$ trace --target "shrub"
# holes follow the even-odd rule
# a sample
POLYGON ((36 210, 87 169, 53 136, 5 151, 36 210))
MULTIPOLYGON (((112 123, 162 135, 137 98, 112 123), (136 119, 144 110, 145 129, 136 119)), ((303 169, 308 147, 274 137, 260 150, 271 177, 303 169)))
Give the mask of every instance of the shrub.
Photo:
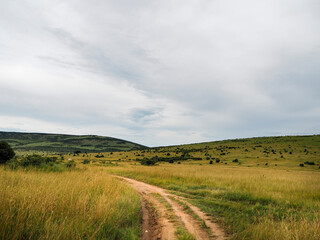
POLYGON ((5 163, 11 159, 15 156, 15 153, 11 147, 7 142, 1 141, 0 144, 0 164, 4 164, 5 163))
POLYGON ((216 163, 219 163, 220 161, 220 159, 218 158, 216 158, 216 163))
POLYGON ((8 165, 9 169, 14 170, 18 169, 19 165, 19 163, 16 158, 13 158, 7 162, 7 167, 8 165))
POLYGON ((86 159, 84 159, 82 163, 85 164, 89 164, 90 162, 90 160, 86 159))
POLYGON ((213 164, 213 162, 214 161, 210 160, 209 164, 213 164))
POLYGON ((158 161, 158 159, 154 157, 155 158, 147 159, 148 158, 140 160, 141 165, 152 166, 150 165, 155 165, 158 161))
POLYGON ((50 163, 52 164, 56 162, 57 158, 55 157, 43 157, 39 155, 35 154, 21 158, 20 165, 24 167, 31 166, 36 166, 36 167, 41 165, 50 164, 50 163))
POLYGON ((304 163, 304 164, 309 165, 314 165, 316 164, 312 161, 307 161, 305 162, 304 163))
POLYGON ((300 167, 304 167, 304 164, 302 163, 299 164, 300 167))
POLYGON ((240 161, 237 159, 235 159, 231 162, 235 162, 236 163, 240 161))
POLYGON ((71 168, 75 168, 76 164, 73 160, 69 161, 65 164, 66 167, 70 169, 71 168))

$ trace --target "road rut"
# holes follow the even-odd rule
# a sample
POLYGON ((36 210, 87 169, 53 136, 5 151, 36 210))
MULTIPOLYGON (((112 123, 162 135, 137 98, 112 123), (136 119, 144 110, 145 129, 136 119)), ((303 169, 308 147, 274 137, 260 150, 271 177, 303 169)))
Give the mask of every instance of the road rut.
POLYGON ((176 227, 172 218, 172 212, 178 221, 178 222, 183 225, 186 230, 197 240, 205 240, 210 239, 223 240, 227 239, 226 235, 221 227, 215 223, 203 212, 198 208, 188 202, 183 198, 179 196, 166 192, 166 190, 162 188, 139 181, 133 179, 120 176, 115 176, 124 180, 134 188, 138 192, 141 197, 141 201, 143 218, 142 229, 143 227, 141 239, 146 240, 168 240, 177 239, 175 235, 176 227), (178 202, 183 203, 189 207, 196 216, 204 222, 206 228, 188 212, 178 202), (168 203, 166 204, 154 195, 158 194, 168 203), (171 217, 166 206, 164 206, 169 204, 172 210, 171 217))

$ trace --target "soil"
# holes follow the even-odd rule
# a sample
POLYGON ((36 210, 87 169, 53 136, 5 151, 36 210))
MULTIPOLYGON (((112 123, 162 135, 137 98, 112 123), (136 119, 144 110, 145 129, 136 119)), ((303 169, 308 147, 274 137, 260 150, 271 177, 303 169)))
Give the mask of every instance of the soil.
POLYGON ((124 177, 118 176, 116 177, 123 179, 137 191, 141 197, 142 215, 142 234, 141 238, 144 240, 170 240, 177 239, 175 235, 176 228, 170 215, 174 214, 176 219, 182 224, 189 233, 193 235, 196 240, 205 240, 209 239, 226 240, 227 238, 222 228, 203 212, 200 209, 186 201, 186 199, 176 195, 166 192, 165 189, 132 179, 124 177), (177 202, 178 201, 187 204, 194 214, 204 222, 206 228, 177 202), (172 213, 170 213, 164 203, 160 201, 154 194, 158 194, 170 205, 172 213))

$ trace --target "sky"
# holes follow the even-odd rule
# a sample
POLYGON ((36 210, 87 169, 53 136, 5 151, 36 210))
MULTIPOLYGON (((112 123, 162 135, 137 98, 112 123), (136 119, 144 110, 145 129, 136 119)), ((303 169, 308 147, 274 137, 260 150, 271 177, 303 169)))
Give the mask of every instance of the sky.
POLYGON ((160 146, 259 136, 320 134, 320 0, 314 0, 163 0, 159 1, 153 0, 11 0, 0 2, 0 131, 36 132, 110 136, 127 140, 150 146, 160 146))

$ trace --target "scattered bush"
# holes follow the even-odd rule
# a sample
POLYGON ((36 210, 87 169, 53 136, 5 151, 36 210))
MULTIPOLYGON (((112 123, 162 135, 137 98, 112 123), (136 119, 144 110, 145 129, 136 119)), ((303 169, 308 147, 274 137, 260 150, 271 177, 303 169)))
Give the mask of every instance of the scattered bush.
POLYGON ((235 162, 236 163, 240 161, 237 159, 235 159, 231 162, 235 162))
POLYGON ((33 155, 25 156, 19 159, 18 158, 14 158, 8 162, 7 166, 8 165, 9 169, 14 170, 20 167, 27 168, 27 169, 32 168, 34 168, 46 171, 62 171, 67 169, 65 168, 73 168, 77 165, 74 161, 70 161, 64 165, 57 161, 57 157, 44 157, 40 155, 34 154, 33 155))
POLYGON ((214 161, 210 160, 209 164, 213 164, 213 162, 214 161))
POLYGON ((304 164, 302 163, 299 164, 300 167, 304 167, 304 164))
POLYGON ((51 165, 57 161, 57 157, 43 157, 39 155, 35 154, 34 154, 32 155, 31 155, 24 157, 20 160, 20 165, 24 167, 32 166, 37 167, 41 166, 42 165, 51 164, 51 165))

